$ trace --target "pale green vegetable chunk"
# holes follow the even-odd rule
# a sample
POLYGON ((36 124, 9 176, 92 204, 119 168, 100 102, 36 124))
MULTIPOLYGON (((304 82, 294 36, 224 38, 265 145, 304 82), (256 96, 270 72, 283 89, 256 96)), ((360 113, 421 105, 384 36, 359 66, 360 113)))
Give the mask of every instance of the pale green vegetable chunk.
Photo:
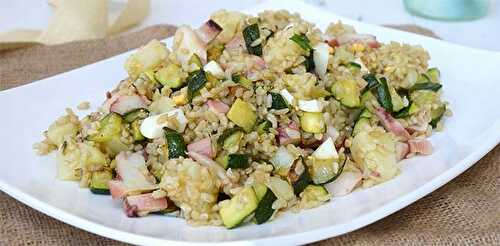
POLYGON ((140 48, 137 52, 133 54, 126 60, 125 64, 125 68, 131 78, 136 78, 142 73, 154 67, 158 66, 161 62, 167 58, 169 52, 166 46, 160 42, 158 40, 154 39, 144 46, 140 48))
POLYGON ((183 85, 183 83, 187 77, 185 73, 183 73, 181 67, 177 65, 173 64, 170 64, 160 69, 155 73, 155 77, 157 81, 159 81, 162 85, 167 86, 171 88, 178 88, 183 85))
POLYGON ((251 131, 256 122, 257 118, 257 116, 254 110, 249 103, 246 102, 238 98, 233 104, 228 113, 227 112, 227 117, 233 122, 237 125, 241 127, 247 132, 251 131))
POLYGON ((302 116, 300 118, 301 127, 304 131, 312 133, 320 133, 324 132, 325 126, 325 124, 322 113, 304 112, 302 116))
POLYGON ((361 105, 360 94, 360 90, 355 80, 342 80, 338 81, 333 84, 331 90, 336 99, 340 101, 345 106, 353 108, 354 107, 358 107, 361 105))
POLYGON ((326 189, 323 186, 319 185, 308 185, 300 195, 301 200, 300 201, 300 207, 305 208, 313 208, 318 206, 330 200, 330 195, 326 189))
POLYGON ((60 146, 63 142, 65 137, 68 136, 74 136, 77 134, 78 130, 78 126, 72 122, 68 122, 63 124, 57 124, 57 122, 50 126, 47 132, 47 137, 51 143, 56 144, 54 145, 60 146))
POLYGON ((68 140, 62 144, 57 155, 57 177, 62 180, 79 180, 81 176, 81 171, 84 170, 91 171, 100 170, 109 164, 109 159, 96 147, 88 143, 77 143, 73 140, 68 140))
POLYGON ((397 165, 395 145, 395 141, 390 133, 385 132, 382 128, 375 128, 358 132, 353 139, 351 149, 352 156, 356 164, 363 172, 368 177, 364 184, 366 187, 386 181, 396 176, 399 172, 397 165))
POLYGON ((219 212, 224 225, 228 228, 233 228, 237 226, 243 222, 245 218, 253 212, 257 208, 258 202, 256 195, 252 187, 246 187, 228 201, 225 201, 221 206, 219 212))
POLYGON ((402 98, 396 91, 393 87, 389 85, 389 92, 390 94, 393 107, 393 111, 396 112, 404 108, 405 107, 404 102, 402 98))

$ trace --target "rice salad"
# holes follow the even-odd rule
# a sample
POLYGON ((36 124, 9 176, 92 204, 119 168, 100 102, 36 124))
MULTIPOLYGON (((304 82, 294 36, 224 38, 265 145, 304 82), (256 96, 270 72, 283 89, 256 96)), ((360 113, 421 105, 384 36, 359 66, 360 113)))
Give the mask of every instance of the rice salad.
POLYGON ((130 218, 156 214, 183 217, 190 225, 214 225, 232 228, 251 222, 261 224, 278 217, 283 212, 313 208, 358 189, 372 186, 394 178, 400 172, 399 161, 417 155, 432 154, 432 145, 426 138, 442 127, 444 116, 451 116, 448 104, 441 99, 440 70, 428 67, 429 55, 422 47, 394 42, 380 43, 373 35, 357 33, 352 26, 334 22, 323 32, 299 16, 285 11, 265 11, 255 16, 222 10, 213 14, 208 21, 196 29, 181 25, 176 31, 171 48, 156 40, 152 40, 129 57, 124 65, 129 76, 120 82, 115 89, 106 93, 106 99, 100 108, 81 119, 69 109, 44 132, 45 139, 34 146, 40 155, 56 152, 58 179, 75 181, 95 194, 108 195, 123 204, 124 213, 130 218))

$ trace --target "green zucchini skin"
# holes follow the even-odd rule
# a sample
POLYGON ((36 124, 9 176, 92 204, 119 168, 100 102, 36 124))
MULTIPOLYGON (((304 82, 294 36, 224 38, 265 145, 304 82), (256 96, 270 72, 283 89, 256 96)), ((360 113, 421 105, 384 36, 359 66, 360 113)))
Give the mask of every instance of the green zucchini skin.
POLYGON ((426 73, 431 82, 433 82, 438 83, 440 80, 440 70, 438 68, 434 67, 433 68, 429 68, 426 73))
POLYGON ((111 170, 105 169, 105 170, 93 172, 90 181, 90 191, 94 194, 105 195, 109 195, 110 193, 108 185, 108 182, 113 178, 113 174, 111 170))
POLYGON ((269 120, 266 120, 262 122, 258 125, 256 130, 258 134, 267 133, 268 133, 270 128, 271 128, 272 124, 269 120))
POLYGON ((225 227, 229 229, 234 228, 238 226, 243 223, 245 219, 255 211, 258 206, 259 201, 257 199, 254 189, 251 187, 246 187, 234 196, 225 204, 220 206, 219 213, 221 217, 223 223, 225 227))
POLYGON ((374 74, 367 74, 363 76, 363 78, 367 83, 367 84, 363 90, 362 90, 361 94, 363 94, 367 91, 374 89, 374 88, 379 86, 380 84, 378 80, 374 74))
POLYGON ((418 83, 413 85, 409 90, 411 92, 419 90, 430 90, 435 92, 439 91, 442 87, 442 85, 437 83, 429 82, 425 82, 423 83, 418 83))
POLYGON ((303 63, 305 67, 307 72, 311 72, 314 71, 315 67, 314 59, 313 54, 314 50, 310 48, 309 55, 305 57, 305 59, 304 63, 303 63))
POLYGON ((240 84, 245 87, 249 89, 253 87, 253 82, 249 80, 249 79, 244 76, 240 74, 233 74, 231 77, 232 80, 236 83, 240 84))
POLYGON ((289 39, 291 40, 301 47, 303 49, 306 51, 308 51, 312 50, 309 39, 307 38, 305 34, 295 34, 289 39))
POLYGON ((217 140, 217 144, 221 146, 223 145, 225 140, 232 135, 237 132, 243 132, 244 134, 244 130, 241 127, 237 126, 235 126, 235 127, 224 130, 224 131, 219 137, 217 140))
POLYGON ((125 122, 130 123, 131 123, 139 119, 144 119, 148 117, 149 116, 149 112, 147 109, 143 108, 139 108, 130 111, 124 114, 123 118, 125 122))
POLYGON ((92 188, 91 188, 90 189, 91 193, 99 195, 110 195, 110 193, 109 189, 92 188))
POLYGON ((197 92, 203 87, 204 87, 208 80, 204 70, 203 69, 199 69, 199 70, 192 72, 189 76, 187 80, 188 84, 188 96, 190 101, 191 101, 195 94, 197 92))
POLYGON ((443 117, 445 112, 446 112, 446 107, 444 104, 439 110, 437 116, 433 117, 429 124, 433 127, 431 128, 436 128, 438 123, 440 122, 443 117))
POLYGON ((130 129, 132 133, 133 139, 134 137, 134 142, 140 142, 144 140, 145 140, 145 138, 140 131, 140 120, 136 120, 130 124, 130 129))
POLYGON ((228 168, 237 169, 243 169, 249 167, 249 159, 248 155, 244 154, 229 154, 228 157, 228 168))
POLYGON ((387 81, 384 77, 379 79, 380 85, 375 88, 375 92, 377 100, 382 107, 388 112, 393 112, 393 106, 391 97, 388 86, 387 81))
POLYGON ((411 102, 410 104, 397 112, 393 112, 392 116, 398 119, 408 117, 409 115, 409 110, 411 106, 411 102))
POLYGON ((279 93, 271 92, 270 93, 272 100, 271 109, 275 109, 278 110, 288 108, 288 106, 284 98, 279 93))
POLYGON ((355 62, 350 62, 346 64, 345 67, 349 69, 350 70, 352 71, 350 72, 357 72, 361 70, 361 65, 355 62))
POLYGON ((262 56, 262 44, 260 44, 256 46, 252 46, 252 43, 256 40, 260 38, 260 32, 259 27, 257 23, 245 27, 243 31, 243 35, 248 53, 254 55, 258 56, 262 56))
POLYGON ((168 147, 168 149, 169 159, 173 159, 181 157, 187 157, 186 150, 187 148, 183 138, 182 135, 168 128, 165 128, 165 137, 167 141, 168 147))
POLYGON ((342 173, 347 161, 347 158, 345 158, 342 164, 339 168, 338 172, 329 180, 325 183, 324 184, 332 182, 336 180, 342 173))
POLYGON ((301 193, 312 181, 309 173, 306 167, 304 171, 301 175, 300 175, 298 180, 292 184, 293 189, 295 194, 297 195, 301 193))
POLYGON ((294 42, 301 47, 301 48, 309 53, 306 57, 305 55, 305 60, 303 64, 305 67, 307 72, 311 72, 315 69, 315 65, 313 55, 314 50, 311 46, 310 41, 305 34, 295 34, 289 39, 294 42))
POLYGON ((275 210, 275 209, 272 208, 272 204, 277 200, 277 198, 273 192, 268 188, 265 194, 259 203, 256 210, 255 211, 255 215, 256 223, 258 224, 262 224, 268 221, 272 216, 275 210))
POLYGON ((332 174, 332 175, 329 179, 323 182, 314 182, 314 177, 311 177, 312 181, 313 180, 312 184, 313 183, 316 185, 323 185, 334 181, 341 175, 346 164, 347 157, 342 160, 342 163, 339 168, 337 172, 338 173, 332 174))

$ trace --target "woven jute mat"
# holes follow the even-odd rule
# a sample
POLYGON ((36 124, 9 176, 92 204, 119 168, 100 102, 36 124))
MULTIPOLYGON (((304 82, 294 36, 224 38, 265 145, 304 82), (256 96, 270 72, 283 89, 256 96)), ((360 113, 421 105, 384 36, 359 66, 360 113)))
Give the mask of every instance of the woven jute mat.
MULTIPOLYGON (((351 233, 316 243, 318 245, 500 245, 500 146, 497 146, 470 169, 449 183, 415 203, 375 223, 351 233)), ((27 83, 88 64, 140 46, 153 38, 161 39, 172 35, 174 27, 161 25, 148 28, 138 32, 126 34, 101 40, 76 42, 54 46, 37 46, 0 53, 0 88, 6 89, 27 83)), ((0 191, 0 245, 124 245, 122 243, 98 236, 53 219, 24 205, 0 191)), ((413 26, 390 26, 431 36, 432 32, 413 26)))

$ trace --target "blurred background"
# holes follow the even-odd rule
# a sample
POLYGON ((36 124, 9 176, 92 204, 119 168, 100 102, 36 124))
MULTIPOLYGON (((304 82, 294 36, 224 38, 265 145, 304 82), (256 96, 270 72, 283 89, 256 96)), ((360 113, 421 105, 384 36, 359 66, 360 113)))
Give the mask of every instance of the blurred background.
MULTIPOLYGON (((381 25, 386 24, 394 25, 407 24, 417 25, 429 29, 442 39, 455 43, 467 46, 495 51, 500 51, 500 1, 495 0, 350 0, 304 0, 305 2, 325 8, 339 15, 369 23, 381 25), (467 19, 459 21, 447 21, 425 18, 416 15, 427 15, 427 17, 446 19, 467 19)), ((130 30, 136 30, 146 26, 157 24, 171 24, 175 25, 188 24, 195 26, 202 22, 213 11, 221 8, 232 9, 243 9, 265 0, 218 0, 210 1, 188 0, 151 0, 151 11, 143 23, 130 30)), ((0 33, 14 29, 43 29, 47 26, 53 11, 50 5, 45 0, 28 0, 16 1, 0 0, 0 33)), ((124 1, 120 0, 111 0, 109 7, 109 13, 118 12, 124 1)))

